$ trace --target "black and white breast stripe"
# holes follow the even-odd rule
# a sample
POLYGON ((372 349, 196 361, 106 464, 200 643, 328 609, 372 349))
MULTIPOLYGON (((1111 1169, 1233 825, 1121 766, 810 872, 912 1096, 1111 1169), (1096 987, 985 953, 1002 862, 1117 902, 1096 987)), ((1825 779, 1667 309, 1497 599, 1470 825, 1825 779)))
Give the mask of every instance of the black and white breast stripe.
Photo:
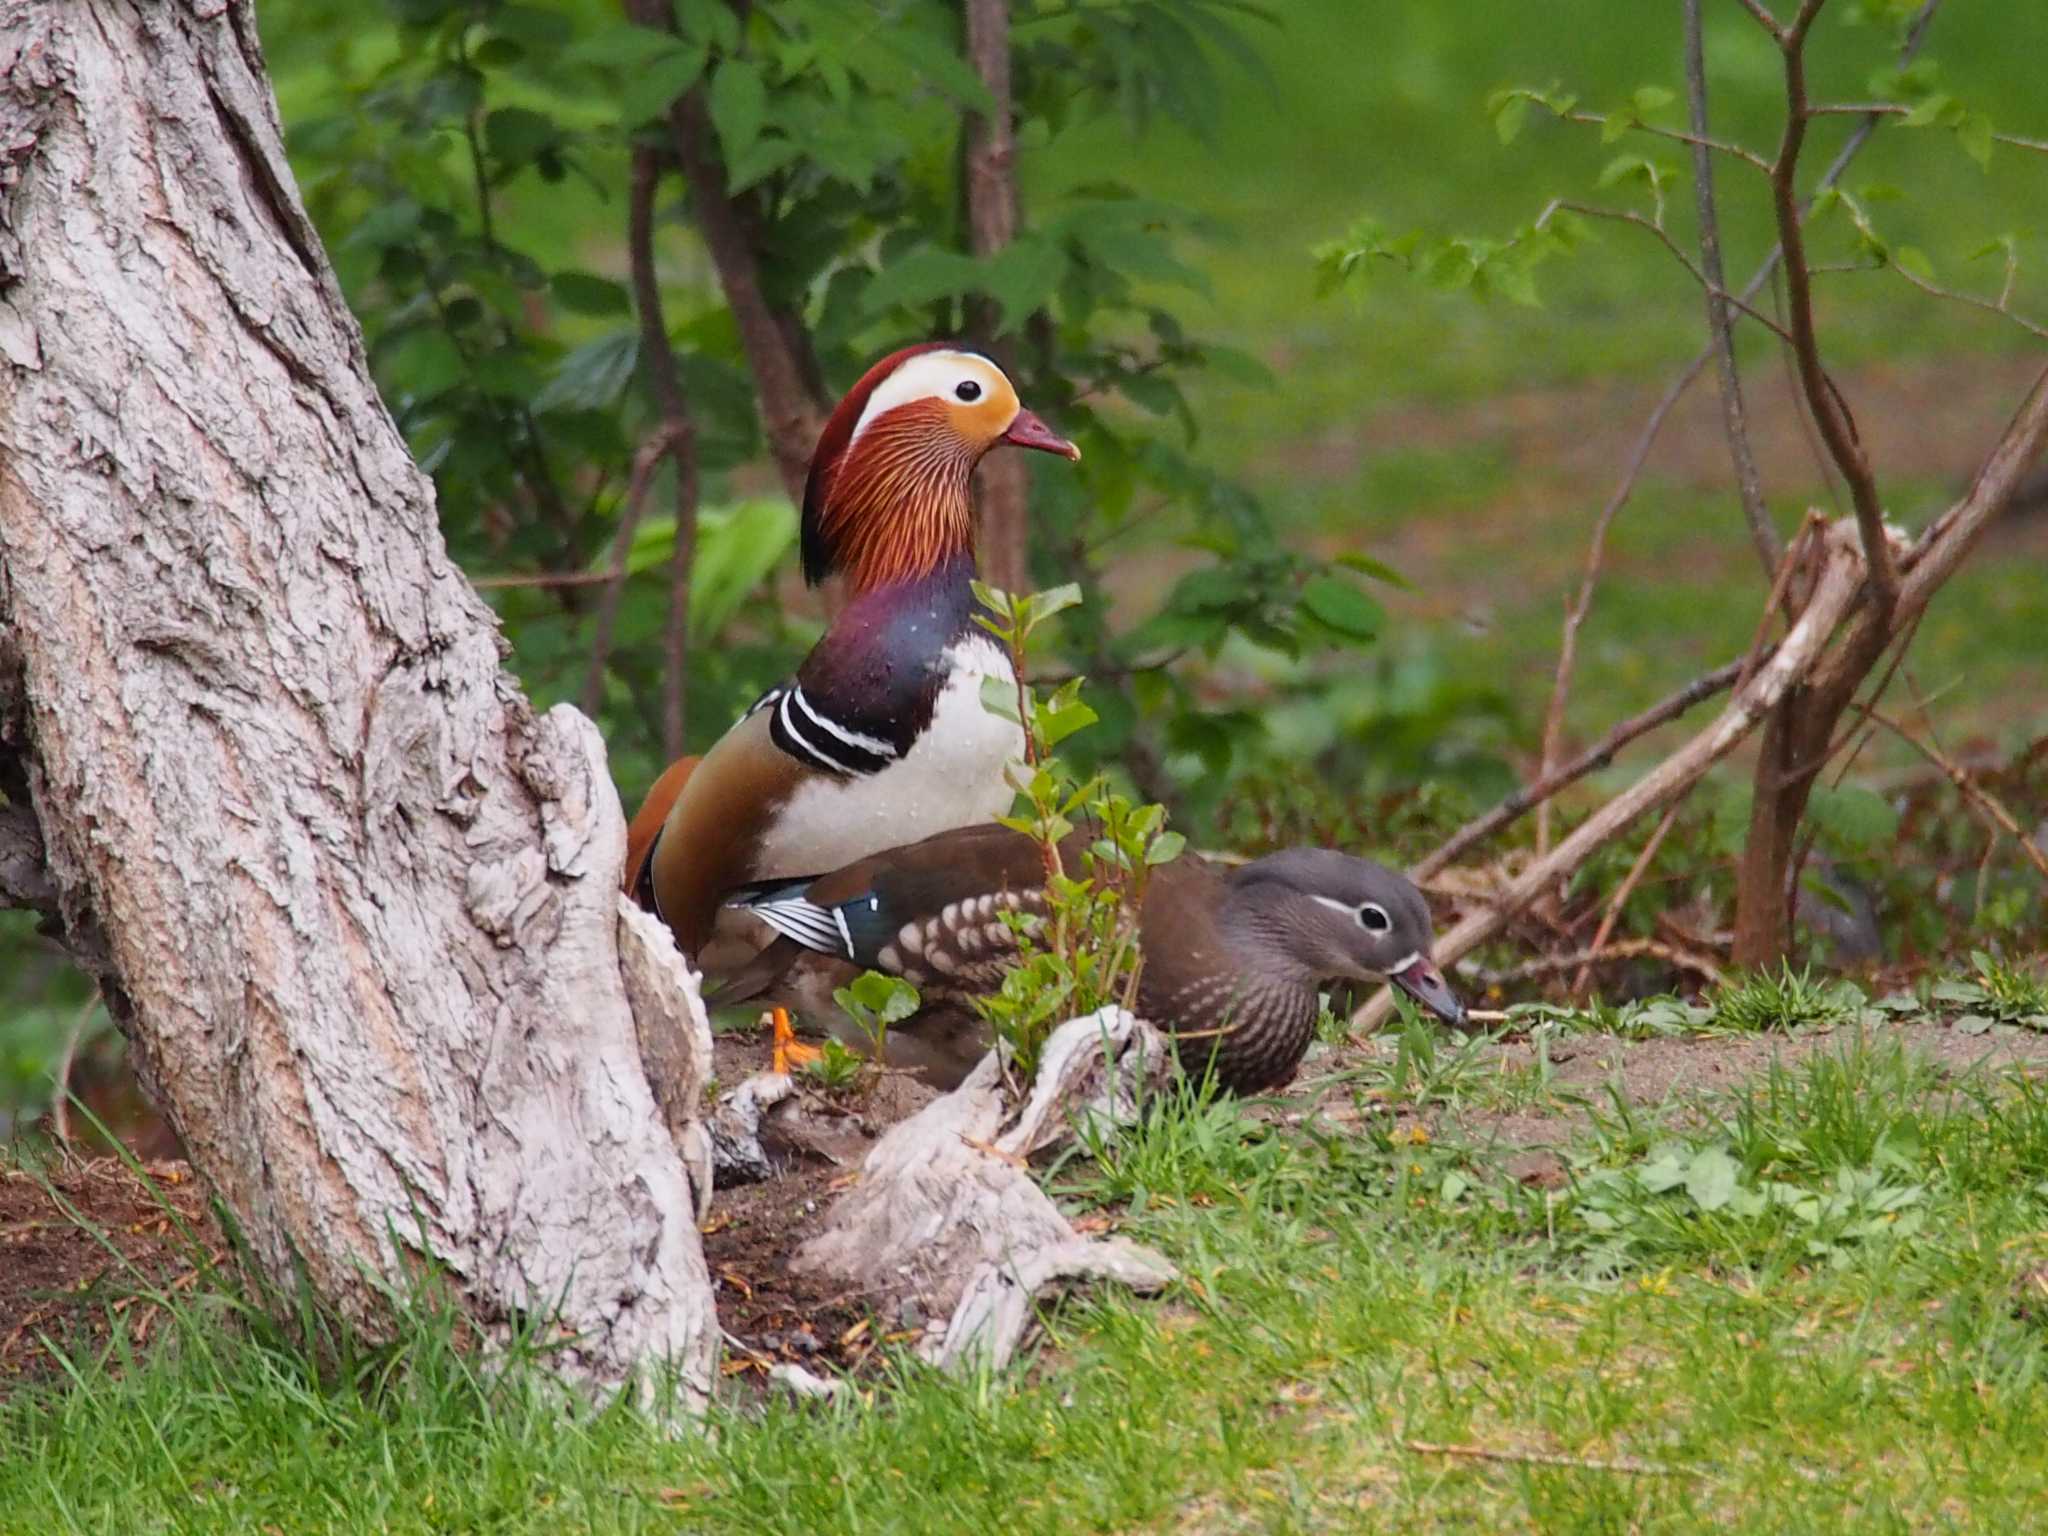
POLYGON ((802 686, 791 684, 785 691, 765 697, 756 708, 773 706, 769 732, 776 747, 808 766, 843 775, 864 775, 879 772, 899 757, 898 749, 893 743, 834 721, 806 698, 802 686))

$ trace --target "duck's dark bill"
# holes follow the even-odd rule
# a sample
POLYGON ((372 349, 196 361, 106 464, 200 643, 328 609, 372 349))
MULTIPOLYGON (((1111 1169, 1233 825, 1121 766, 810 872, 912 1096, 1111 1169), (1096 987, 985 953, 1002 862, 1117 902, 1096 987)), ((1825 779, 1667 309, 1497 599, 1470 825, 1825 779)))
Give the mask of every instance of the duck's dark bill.
POLYGON ((1389 979, 1431 1012, 1453 1026, 1461 1025, 1465 1019, 1464 1007, 1439 970, 1429 959, 1423 957, 1415 960, 1403 969, 1392 974, 1389 979))

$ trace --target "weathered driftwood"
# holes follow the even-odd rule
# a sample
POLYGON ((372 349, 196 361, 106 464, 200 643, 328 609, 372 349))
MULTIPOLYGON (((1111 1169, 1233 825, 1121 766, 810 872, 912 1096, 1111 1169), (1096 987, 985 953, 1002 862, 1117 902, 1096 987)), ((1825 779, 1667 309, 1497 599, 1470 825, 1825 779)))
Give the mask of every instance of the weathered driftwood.
POLYGON ((496 621, 445 555, 430 491, 369 380, 362 339, 291 183, 249 6, 216 0, 79 0, 0 7, 0 625, 18 662, 13 759, 36 827, 9 815, 7 894, 38 897, 19 865, 38 844, 69 936, 98 932, 148 1086, 274 1275, 302 1271, 320 1297, 370 1330, 388 1325, 383 1285, 422 1267, 442 1275, 486 1333, 550 1314, 573 1339, 557 1358, 570 1376, 605 1385, 658 1361, 677 1370, 688 1402, 709 1390, 717 1334, 684 1156, 710 1044, 700 1008, 665 937, 619 903, 624 825, 594 728, 568 708, 537 717, 504 672, 496 621))
POLYGON ((794 1267, 839 1277, 882 1305, 928 1320, 919 1353, 942 1366, 983 1359, 999 1364, 1011 1356, 1030 1325, 1034 1299, 1058 1286, 1107 1279, 1149 1293, 1174 1279, 1173 1266, 1151 1250, 1125 1240, 1087 1238, 1076 1232, 1031 1176, 1029 1162, 1090 1121, 1104 1130, 1131 1121, 1146 1095, 1165 1086, 1174 1071, 1170 1047, 1159 1031, 1115 1009, 1062 1025, 1048 1043, 1028 1101, 1017 1114, 1006 1110, 997 1059, 991 1054, 958 1088, 891 1130, 869 1153, 854 1184, 828 1212, 826 1229, 799 1249, 794 1267))

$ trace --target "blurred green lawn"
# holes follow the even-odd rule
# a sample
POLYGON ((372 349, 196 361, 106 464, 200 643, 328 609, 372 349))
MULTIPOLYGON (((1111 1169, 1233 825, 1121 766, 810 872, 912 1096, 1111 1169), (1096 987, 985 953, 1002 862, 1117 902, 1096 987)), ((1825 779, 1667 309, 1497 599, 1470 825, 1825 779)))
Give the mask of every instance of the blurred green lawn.
MULTIPOLYGON (((1425 650, 1455 678, 1507 683, 1533 729, 1555 660, 1561 605, 1583 562, 1586 537, 1652 402, 1705 335, 1697 288, 1645 232, 1601 224, 1589 249, 1540 271, 1541 309, 1438 292, 1391 270, 1358 293, 1318 296, 1308 251, 1366 213, 1390 228, 1505 237, 1556 195, 1626 205, 1595 186, 1601 167, 1624 150, 1687 167, 1686 147, 1633 134, 1618 145, 1534 111, 1517 141, 1501 146, 1484 106, 1501 85, 1561 86, 1601 112, 1644 83, 1682 90, 1678 4, 1583 0, 1541 8, 1506 0, 1356 5, 1340 0, 1291 0, 1260 34, 1270 78, 1233 77, 1228 116, 1207 143, 1161 131, 1131 151, 1115 124, 1097 124, 1040 153, 1030 171, 1042 193, 1117 165, 1127 181, 1210 214, 1220 228, 1199 261, 1214 289, 1189 318, 1268 361, 1272 388, 1210 380, 1196 399, 1208 457, 1251 478, 1302 535, 1382 555, 1422 589, 1392 596, 1393 650, 1425 650)), ((1664 693, 1748 643, 1763 592, 1740 522, 1710 377, 1671 426, 1614 533, 1605 583, 1585 634, 1571 723, 1583 735, 1664 693)), ((1959 489, 2044 358, 2040 344, 2003 320, 1926 298, 1887 273, 1824 277, 1818 306, 1826 356, 1848 390, 1894 518, 1917 527, 1959 489)), ((1996 292, 1998 261, 1972 258, 1988 238, 2010 231, 2030 236, 2016 307, 2048 314, 2040 224, 2048 209, 2048 158, 2001 146, 1981 170, 1945 130, 1881 132, 1844 178, 1844 188, 1903 194, 1872 207, 1887 238, 1924 248, 1945 285, 1996 292)), ((1983 730, 2004 744, 2048 728, 2040 655, 2048 620, 2048 531, 2001 530, 1925 621, 1914 668, 1955 731, 1983 730)), ((1947 88, 2005 132, 2048 137, 2037 62, 2048 55, 2048 8, 1953 0, 1941 9, 1923 52, 1947 88)), ((1736 8, 1710 6, 1707 46, 1715 132, 1771 154, 1781 125, 1782 86, 1774 48, 1736 8)), ((1793 423, 1781 360, 1753 338, 1742 347, 1753 415, 1787 445, 1763 458, 1774 515, 1790 529, 1808 504, 1837 507, 1793 423)), ((1864 100, 1891 59, 1892 37, 1837 5, 1825 13, 1812 46, 1812 100, 1864 100)), ((1744 281, 1772 244, 1763 178, 1725 161, 1717 175, 1730 283, 1744 281)), ((1810 183, 1850 133, 1851 118, 1817 123, 1805 152, 1810 183)), ((1695 233, 1689 180, 1673 191, 1667 224, 1689 250, 1695 233)), ((1847 257, 1847 227, 1829 225, 1815 240, 1816 263, 1847 257)))

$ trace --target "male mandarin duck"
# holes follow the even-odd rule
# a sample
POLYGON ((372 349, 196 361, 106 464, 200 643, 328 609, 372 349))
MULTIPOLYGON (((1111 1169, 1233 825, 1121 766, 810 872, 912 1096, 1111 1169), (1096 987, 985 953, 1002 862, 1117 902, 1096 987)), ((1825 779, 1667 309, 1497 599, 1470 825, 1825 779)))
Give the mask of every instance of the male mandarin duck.
MULTIPOLYGON (((1462 1023, 1465 1010, 1431 959, 1432 925, 1425 899, 1408 879, 1376 863, 1325 849, 1297 847, 1229 868, 1188 852, 1152 870, 1140 913, 1139 1014, 1182 1038, 1183 1061, 1196 1070, 1212 1060, 1221 1086, 1245 1093, 1280 1087, 1292 1078, 1310 1044, 1324 983, 1391 981, 1448 1023, 1462 1023)), ((721 1001, 770 996, 814 1018, 835 1018, 831 991, 868 968, 901 977, 920 988, 921 1012, 891 1028, 884 1047, 891 1064, 916 1070, 940 1087, 954 1086, 988 1048, 987 1030, 966 1008, 973 997, 996 991, 1016 956, 1017 938, 1004 913, 1044 914, 1044 857, 1037 841, 995 823, 958 829, 867 857, 821 877, 763 883, 732 898, 782 935, 729 982, 721 1001)), ((1086 838, 1078 833, 1062 846, 1068 869, 1077 869, 1086 838)), ((846 1043, 864 1044, 842 1021, 846 1043)))
MULTIPOLYGON (((1020 728, 983 708, 982 680, 1013 677, 1009 655, 976 621, 971 475, 983 455, 1004 443, 1079 459, 1079 450, 1023 406, 1005 373, 986 356, 944 342, 903 348, 870 367, 828 419, 814 452, 801 518, 802 567, 810 585, 843 573, 848 599, 791 679, 771 689, 700 759, 682 759, 660 776, 631 824, 625 888, 667 921, 685 955, 699 963, 727 892, 756 881, 828 869, 933 833, 986 820, 1009 806, 1015 794, 1005 771, 1024 752, 1020 728)), ((789 1040, 786 1015, 777 1014, 778 1055, 789 1040)))

